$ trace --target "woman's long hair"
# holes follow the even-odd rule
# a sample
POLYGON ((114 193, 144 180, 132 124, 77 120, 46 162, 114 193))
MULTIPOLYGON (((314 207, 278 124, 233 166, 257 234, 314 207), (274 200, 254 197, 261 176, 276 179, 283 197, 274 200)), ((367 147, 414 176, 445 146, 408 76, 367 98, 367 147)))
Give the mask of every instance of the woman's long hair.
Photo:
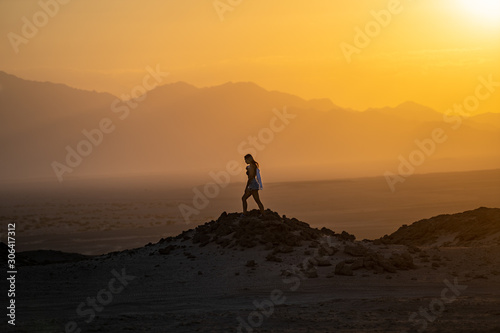
POLYGON ((248 154, 244 156, 245 159, 249 158, 251 162, 251 163, 255 164, 257 168, 259 168, 259 164, 258 162, 254 160, 253 156, 250 154, 248 154))

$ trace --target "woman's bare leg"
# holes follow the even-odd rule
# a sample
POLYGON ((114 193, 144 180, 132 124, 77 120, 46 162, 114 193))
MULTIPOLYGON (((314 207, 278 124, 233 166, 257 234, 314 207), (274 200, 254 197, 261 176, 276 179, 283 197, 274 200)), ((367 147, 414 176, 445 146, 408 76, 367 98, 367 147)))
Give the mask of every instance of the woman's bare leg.
POLYGON ((243 214, 247 214, 247 199, 252 195, 250 191, 247 189, 242 197, 243 210, 243 214))
POLYGON ((262 215, 264 215, 264 207, 260 199, 259 195, 258 190, 253 190, 251 193, 260 210, 262 215))

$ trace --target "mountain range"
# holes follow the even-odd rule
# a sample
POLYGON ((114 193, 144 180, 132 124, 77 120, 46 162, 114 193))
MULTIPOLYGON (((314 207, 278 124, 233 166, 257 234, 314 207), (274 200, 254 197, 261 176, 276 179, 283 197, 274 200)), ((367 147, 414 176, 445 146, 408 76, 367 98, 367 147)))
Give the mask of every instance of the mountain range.
POLYGON ((266 90, 251 82, 230 82, 217 86, 200 88, 181 82, 158 86, 135 100, 124 100, 110 94, 76 89, 62 84, 28 81, 0 71, 0 150, 2 157, 0 167, 0 181, 40 178, 47 178, 55 181, 67 178, 104 175, 150 174, 171 176, 172 179, 205 179, 209 171, 225 170, 227 162, 237 160, 243 168, 243 154, 252 153, 261 164, 268 180, 313 179, 383 175, 385 171, 397 172, 401 156, 407 159, 418 147, 414 141, 432 138, 433 129, 442 128, 447 138, 445 142, 436 144, 435 153, 429 155, 416 172, 434 172, 472 170, 497 168, 500 164, 498 149, 500 141, 500 113, 488 113, 462 119, 459 128, 453 129, 454 123, 446 122, 441 113, 413 102, 407 102, 397 106, 359 111, 343 108, 326 99, 306 100, 290 94, 266 90))

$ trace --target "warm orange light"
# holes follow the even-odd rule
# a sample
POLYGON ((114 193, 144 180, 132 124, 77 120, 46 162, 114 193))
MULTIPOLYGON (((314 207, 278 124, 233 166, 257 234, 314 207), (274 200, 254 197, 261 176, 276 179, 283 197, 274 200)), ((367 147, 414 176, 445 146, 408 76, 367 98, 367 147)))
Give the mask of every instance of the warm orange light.
POLYGON ((500 0, 461 0, 461 2, 468 13, 475 16, 484 23, 500 23, 500 0))

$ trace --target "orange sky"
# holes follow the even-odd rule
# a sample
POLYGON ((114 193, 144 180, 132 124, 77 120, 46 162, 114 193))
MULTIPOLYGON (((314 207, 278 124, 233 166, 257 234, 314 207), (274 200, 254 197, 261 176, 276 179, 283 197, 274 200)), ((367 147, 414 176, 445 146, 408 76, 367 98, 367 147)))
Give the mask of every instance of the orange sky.
MULTIPOLYGON (((220 13, 214 8, 215 0, 149 1, 127 0, 2 0, 0 4, 0 69, 24 78, 65 83, 74 87, 115 93, 127 92, 140 82, 145 73, 144 67, 159 65, 170 74, 167 82, 184 81, 199 86, 215 85, 230 81, 252 81, 267 89, 288 92, 307 98, 327 97, 340 106, 358 109, 383 106, 393 106, 409 99, 442 111, 473 93, 479 77, 491 75, 500 81, 500 0, 374 0, 344 1, 318 0, 219 0, 220 13), (370 41, 355 41, 357 27, 363 30, 370 26, 370 41), (348 44, 358 48, 348 62, 342 50, 348 44), (24 27, 26 22, 38 23, 37 32, 24 27), (51 16, 43 13, 40 3, 46 3, 51 16), (373 12, 378 12, 380 23, 376 23, 373 12)), ((482 103, 478 112, 500 112, 500 87, 497 93, 482 103)))

